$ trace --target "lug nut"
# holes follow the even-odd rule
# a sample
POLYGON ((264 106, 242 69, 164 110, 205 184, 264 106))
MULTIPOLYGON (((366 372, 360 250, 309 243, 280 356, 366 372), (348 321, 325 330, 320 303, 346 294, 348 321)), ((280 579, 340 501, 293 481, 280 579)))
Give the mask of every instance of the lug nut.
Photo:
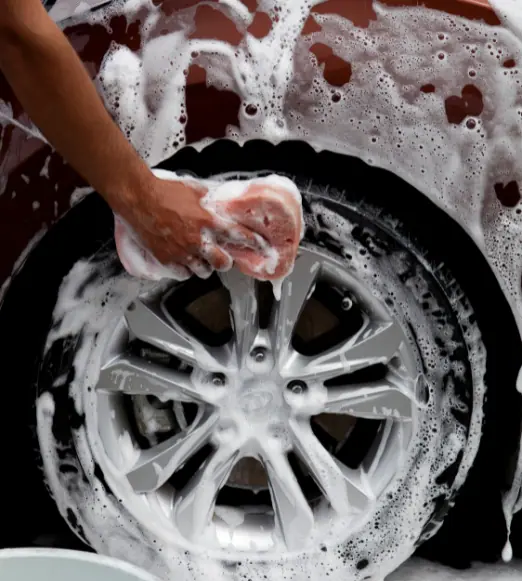
POLYGON ((251 352, 251 356, 257 363, 261 363, 265 361, 267 354, 266 349, 262 347, 257 347, 251 352))
POLYGON ((223 387, 226 383, 226 378, 224 374, 220 373, 216 373, 212 375, 211 383, 216 387, 223 387))
POLYGON ((350 296, 347 295, 342 299, 341 304, 341 308, 345 311, 349 311, 353 306, 353 301, 350 296))
POLYGON ((287 389, 293 393, 297 395, 300 395, 306 392, 307 388, 307 384, 303 381, 299 380, 293 380, 287 385, 287 389))

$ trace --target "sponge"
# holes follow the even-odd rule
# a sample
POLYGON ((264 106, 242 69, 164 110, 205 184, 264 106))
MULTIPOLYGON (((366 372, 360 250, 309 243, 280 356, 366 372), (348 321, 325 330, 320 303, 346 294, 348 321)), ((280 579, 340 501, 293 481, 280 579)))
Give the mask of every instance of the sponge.
MULTIPOLYGON (((225 270, 235 266, 245 274, 260 280, 278 281, 284 278, 291 272, 297 255, 299 244, 304 234, 304 225, 301 194, 295 184, 288 178, 276 175, 248 180, 219 181, 215 180, 194 180, 163 170, 155 170, 156 177, 187 183, 193 181, 208 189, 200 204, 213 216, 217 226, 216 231, 202 231, 201 252, 203 256, 208 255, 217 246, 230 258, 225 270), (238 227, 245 227, 254 233, 254 244, 246 242, 240 234, 238 227)), ((212 271, 208 269, 190 271, 188 267, 178 264, 161 264, 142 243, 132 228, 120 217, 115 214, 115 237, 118 254, 125 269, 133 276, 153 280, 163 279, 184 280, 195 274, 204 277, 209 276, 212 271)))

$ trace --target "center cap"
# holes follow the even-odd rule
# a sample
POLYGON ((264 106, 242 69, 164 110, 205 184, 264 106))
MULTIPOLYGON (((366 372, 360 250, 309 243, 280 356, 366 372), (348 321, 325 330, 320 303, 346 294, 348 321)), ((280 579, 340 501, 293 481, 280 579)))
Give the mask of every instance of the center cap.
POLYGON ((280 409, 282 404, 282 397, 276 384, 271 381, 261 381, 260 380, 250 382, 241 390, 238 396, 238 404, 243 413, 250 418, 263 417, 277 413, 280 409))

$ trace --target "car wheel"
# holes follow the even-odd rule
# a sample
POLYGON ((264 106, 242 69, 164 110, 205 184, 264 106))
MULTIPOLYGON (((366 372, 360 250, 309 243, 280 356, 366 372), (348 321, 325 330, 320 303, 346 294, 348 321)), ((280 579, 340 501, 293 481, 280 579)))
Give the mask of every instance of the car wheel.
MULTIPOLYGON (((135 281, 122 270, 113 245, 111 213, 95 195, 82 202, 44 240, 39 251, 59 264, 44 282, 45 308, 38 330, 40 352, 33 355, 36 380, 35 425, 41 463, 49 491, 72 529, 96 551, 131 561, 165 579, 177 574, 253 579, 324 577, 358 579, 390 572, 439 529, 476 457, 482 432, 488 358, 474 306, 447 267, 413 235, 419 229, 379 195, 375 204, 370 177, 377 170, 343 157, 348 182, 343 189, 328 189, 288 161, 288 149, 255 143, 243 148, 226 143, 197 152, 184 152, 162 165, 169 170, 178 167, 225 179, 251 177, 251 165, 267 172, 288 172, 302 189, 307 230, 295 268, 283 285, 281 300, 274 300, 269 283, 256 283, 235 272, 177 283, 135 281), (83 238, 72 245, 72 233, 83 238)), ((408 187, 398 178, 381 171, 390 186, 408 187)), ((318 159, 308 148, 305 158, 318 159)))

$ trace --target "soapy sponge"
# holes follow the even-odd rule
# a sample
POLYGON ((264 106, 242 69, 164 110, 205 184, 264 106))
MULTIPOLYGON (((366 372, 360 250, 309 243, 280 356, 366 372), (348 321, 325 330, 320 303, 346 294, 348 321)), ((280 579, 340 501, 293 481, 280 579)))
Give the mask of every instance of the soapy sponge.
MULTIPOLYGON (((272 175, 266 177, 248 180, 219 181, 209 180, 196 182, 208 189, 207 193, 201 200, 201 204, 214 218, 221 232, 226 231, 227 235, 218 237, 211 231, 202 232, 202 255, 211 252, 212 248, 219 247, 229 258, 227 269, 235 264, 242 272, 259 280, 278 281, 287 276, 292 270, 304 229, 301 194, 295 184, 286 177, 272 175), (255 245, 247 244, 240 235, 238 227, 245 227, 255 233, 255 245)), ((118 254, 125 269, 133 276, 154 280, 168 279, 183 280, 194 274, 184 266, 177 264, 165 265, 159 262, 141 242, 133 229, 119 217, 115 215, 115 237, 118 254)), ((154 170, 158 178, 190 182, 192 178, 181 178, 174 173, 163 170, 154 170)), ((208 276, 209 271, 198 274, 208 276)))

